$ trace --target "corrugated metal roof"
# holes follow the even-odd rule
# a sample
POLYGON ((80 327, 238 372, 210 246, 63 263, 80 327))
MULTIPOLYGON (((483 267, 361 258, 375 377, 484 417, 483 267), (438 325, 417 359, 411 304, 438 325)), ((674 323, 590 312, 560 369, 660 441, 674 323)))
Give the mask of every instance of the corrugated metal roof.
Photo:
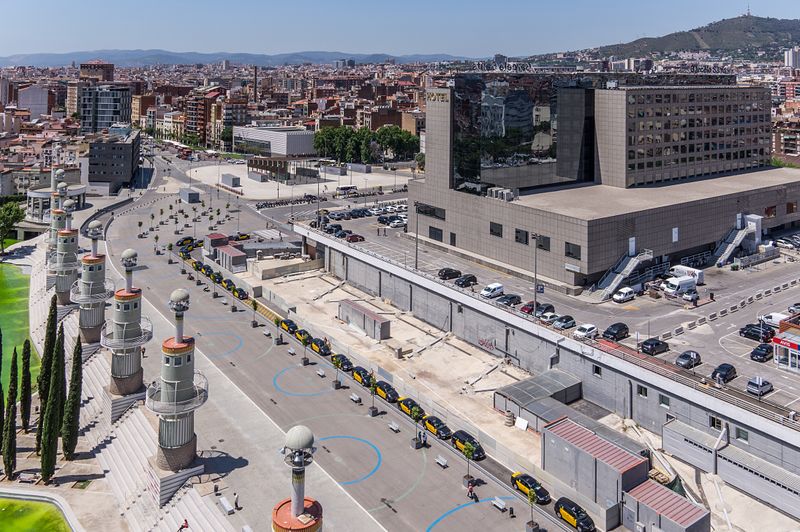
POLYGON ((718 456, 722 458, 743 466, 749 469, 757 475, 762 475, 768 479, 781 485, 785 488, 794 492, 800 495, 800 476, 792 473, 774 464, 759 458, 733 445, 729 445, 718 451, 718 456))
POLYGON ((555 434, 588 454, 612 467, 621 473, 626 471, 646 460, 645 458, 635 455, 600 437, 593 432, 569 419, 565 418, 545 426, 545 430, 555 434))
POLYGON ((694 504, 682 496, 652 480, 648 480, 627 492, 629 496, 652 509, 657 513, 684 527, 687 527, 697 522, 710 512, 706 509, 694 504))
POLYGON ((581 384, 580 379, 568 373, 555 369, 546 371, 541 374, 507 385, 497 390, 496 393, 508 398, 521 407, 524 407, 533 402, 545 397, 551 397, 555 394, 566 389, 581 384))

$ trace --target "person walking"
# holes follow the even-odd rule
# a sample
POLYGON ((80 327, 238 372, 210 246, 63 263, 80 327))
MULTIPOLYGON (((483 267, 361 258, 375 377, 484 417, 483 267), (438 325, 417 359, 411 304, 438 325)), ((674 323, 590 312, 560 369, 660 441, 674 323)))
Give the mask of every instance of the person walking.
POLYGON ((237 511, 241 509, 239 505, 239 497, 238 493, 234 492, 234 507, 237 511))
POLYGON ((474 500, 474 491, 472 482, 470 481, 468 484, 468 497, 470 500, 474 500))
POLYGON ((427 434, 428 433, 424 432, 422 434, 422 439, 423 447, 427 447, 427 434))

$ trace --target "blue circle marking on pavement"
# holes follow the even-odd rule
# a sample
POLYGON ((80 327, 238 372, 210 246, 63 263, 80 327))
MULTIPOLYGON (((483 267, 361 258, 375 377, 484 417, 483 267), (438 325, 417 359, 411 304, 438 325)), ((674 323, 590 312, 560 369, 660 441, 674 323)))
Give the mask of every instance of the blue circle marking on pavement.
POLYGON ((322 395, 333 392, 333 389, 324 390, 315 392, 291 392, 281 387, 278 381, 283 375, 289 371, 297 368, 294 366, 290 366, 279 371, 273 378, 273 385, 276 390, 277 391, 287 396, 302 397, 313 397, 322 395))
MULTIPOLYGON (((426 532, 429 532, 435 527, 443 520, 455 513, 465 508, 478 504, 490 502, 495 498, 491 497, 488 497, 476 502, 472 501, 455 507, 451 509, 444 513, 435 520, 426 528, 426 532)), ((500 496, 499 499, 504 500, 512 500, 516 498, 512 496, 500 496)))
POLYGON ((365 475, 354 480, 340 482, 341 485, 350 485, 362 482, 362 481, 366 480, 375 474, 381 466, 382 462, 382 455, 378 447, 371 442, 365 439, 353 436, 345 435, 335 435, 321 438, 317 441, 323 441, 337 439, 351 439, 365 444, 371 447, 376 455, 376 464, 372 470, 365 475))

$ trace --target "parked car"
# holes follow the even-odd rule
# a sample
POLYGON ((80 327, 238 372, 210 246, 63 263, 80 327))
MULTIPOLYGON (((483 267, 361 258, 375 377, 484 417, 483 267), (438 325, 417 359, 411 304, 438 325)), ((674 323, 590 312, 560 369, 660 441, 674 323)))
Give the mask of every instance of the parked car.
POLYGON ((460 271, 449 267, 446 267, 439 270, 437 276, 442 280, 447 280, 459 278, 462 275, 460 271))
POLYGON ((352 234, 352 230, 346 229, 342 229, 344 230, 337 231, 334 235, 335 238, 345 238, 350 235, 352 234))
POLYGON ((603 338, 614 341, 618 341, 623 339, 629 336, 629 329, 626 323, 618 322, 611 325, 606 328, 602 335, 603 338))
POLYGON ((743 337, 763 343, 770 341, 774 335, 774 330, 770 327, 764 324, 749 324, 739 329, 739 335, 743 337))
POLYGON ((539 319, 542 323, 548 325, 552 325, 556 320, 560 318, 560 316, 554 312, 548 312, 543 314, 539 319))
POLYGON ((466 443, 470 443, 473 448, 473 460, 480 461, 486 457, 484 450, 478 441, 470 434, 462 430, 457 430, 452 434, 451 441, 454 448, 463 453, 466 443))
POLYGON ((517 305, 521 303, 521 296, 514 294, 506 294, 496 298, 496 303, 508 306, 513 306, 517 305))
POLYGON ((573 337, 580 340, 593 339, 597 338, 599 334, 598 328, 592 324, 581 324, 573 333, 573 337))
POLYGON ((331 363, 337 368, 347 373, 351 372, 353 368, 352 362, 343 354, 335 354, 331 356, 331 363))
POLYGON ((181 247, 191 243, 193 239, 194 238, 186 236, 188 237, 184 237, 180 238, 176 243, 176 246, 180 246, 181 247))
POLYGON ((232 292, 234 296, 235 297, 240 300, 247 300, 249 297, 247 291, 242 288, 238 287, 235 287, 232 292))
POLYGON ((795 245, 791 242, 787 240, 783 239, 779 239, 775 241, 775 246, 782 249, 795 249, 795 245))
POLYGON ((700 354, 696 351, 692 350, 688 350, 681 353, 677 358, 675 362, 676 365, 685 369, 691 369, 695 367, 700 365, 702 361, 700 354))
POLYGON ((388 402, 393 403, 397 401, 399 396, 393 386, 384 381, 378 381, 376 384, 376 394, 388 402))
POLYGON ((697 288, 692 288, 688 290, 683 294, 682 299, 685 301, 691 302, 695 302, 699 300, 699 294, 696 289, 697 288))
POLYGON ((635 297, 635 293, 633 289, 629 287, 624 287, 619 290, 612 296, 612 300, 618 303, 622 303, 633 300, 635 297))
POLYGON ((502 284, 498 283, 491 283, 485 287, 480 293, 481 296, 487 298, 492 299, 501 296, 504 292, 504 288, 502 284))
POLYGON ((331 354, 330 349, 324 340, 319 338, 313 338, 308 346, 312 349, 311 350, 323 356, 327 356, 331 354))
POLYGON ((465 274, 455 280, 454 284, 459 287, 463 288, 467 288, 476 285, 478 282, 476 276, 472 274, 465 274))
POLYGON ((557 516, 573 527, 579 532, 594 532, 596 529, 592 520, 581 506, 566 497, 561 497, 556 502, 554 506, 554 510, 557 516))
POLYGON ((336 232, 341 230, 342 228, 341 224, 329 224, 329 225, 325 227, 324 232, 328 234, 333 234, 336 232))
POLYGON ((549 303, 538 303, 537 308, 534 313, 534 317, 539 318, 546 313, 551 312, 555 312, 554 306, 549 303))
POLYGON ((734 366, 728 363, 723 363, 718 366, 714 370, 711 375, 711 379, 715 381, 720 381, 724 383, 727 383, 737 377, 736 370, 734 366))
POLYGON ((392 228, 401 228, 406 226, 406 222, 404 220, 400 219, 396 219, 391 222, 390 221, 389 227, 392 228))
POLYGON ((760 397, 774 390, 774 388, 771 382, 761 377, 756 376, 749 380, 746 386, 746 391, 752 394, 756 395, 760 397))
POLYGON ((356 234, 351 234, 347 236, 345 240, 350 243, 352 243, 361 242, 365 240, 363 236, 356 234))
POLYGON ((294 321, 289 319, 285 319, 280 321, 280 328, 293 335, 297 331, 298 327, 294 321))
POLYGON ((561 316, 553 322, 554 329, 559 330, 566 330, 575 327, 576 323, 573 317, 569 315, 561 316))
POLYGON ((443 440, 449 439, 452 435, 452 430, 439 418, 437 416, 429 415, 422 420, 422 424, 423 428, 440 439, 443 440))
POLYGON ((379 224, 384 225, 388 225, 390 222, 390 216, 385 214, 383 215, 378 216, 377 221, 379 224))
POLYGON ((750 356, 751 360, 759 362, 766 362, 773 358, 773 345, 770 343, 761 343, 755 348, 751 351, 750 356))
POLYGON ((800 313, 800 303, 794 303, 788 307, 788 312, 791 314, 796 314, 800 313))
POLYGON ((384 213, 384 209, 380 207, 374 207, 370 209, 370 214, 374 216, 380 215, 384 213))
POLYGON ((665 342, 657 338, 650 338, 641 343, 641 351, 646 354, 653 356, 669 351, 669 345, 665 342))
POLYGON ((528 474, 520 472, 516 472, 511 475, 511 486, 516 490, 521 491, 527 498, 532 491, 533 493, 535 502, 538 504, 548 504, 551 500, 550 494, 535 478, 528 474))

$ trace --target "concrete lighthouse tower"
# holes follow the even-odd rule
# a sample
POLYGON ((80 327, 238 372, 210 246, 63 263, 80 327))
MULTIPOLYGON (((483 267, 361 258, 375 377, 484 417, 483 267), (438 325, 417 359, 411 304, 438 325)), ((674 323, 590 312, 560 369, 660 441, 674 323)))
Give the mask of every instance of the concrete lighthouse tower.
MULTIPOLYGON (((64 210, 63 204, 66 199, 67 193, 67 184, 62 182, 56 186, 53 179, 50 207, 50 225, 49 229, 47 254, 46 256, 48 265, 56 250, 59 231, 64 229, 66 225, 66 213, 64 210)), ((56 273, 53 268, 49 268, 49 271, 54 274, 56 273)), ((64 170, 59 170, 62 174, 64 170)))
POLYGON ((63 305, 71 304, 70 291, 73 284, 77 279, 79 263, 77 255, 78 247, 78 231, 71 226, 71 212, 74 206, 74 200, 66 200, 63 204, 65 212, 65 228, 58 231, 57 236, 56 250, 50 257, 50 267, 56 274, 56 293, 58 304, 63 305))
POLYGON ((208 397, 208 386, 206 378, 199 372, 195 371, 194 337, 184 336, 184 314, 189 308, 189 293, 184 289, 176 289, 170 296, 169 306, 175 315, 175 335, 162 342, 162 353, 161 376, 148 386, 145 406, 159 417, 158 444, 156 459, 156 466, 163 471, 177 472, 190 466, 196 457, 196 436, 194 430, 194 411, 203 405, 208 397))
POLYGON ((105 256, 98 253, 98 240, 102 234, 102 223, 96 220, 91 222, 88 227, 88 235, 91 240, 91 251, 81 258, 82 269, 81 278, 73 283, 70 294, 71 301, 80 305, 79 324, 82 343, 90 344, 99 342, 101 329, 105 321, 105 302, 114 294, 113 283, 106 279, 106 261, 105 256))
POLYGON ((121 254, 121 261, 125 271, 125 287, 114 292, 114 308, 112 318, 103 325, 100 337, 100 344, 112 351, 111 368, 111 377, 108 388, 111 399, 111 422, 115 421, 131 402, 143 398, 143 372, 141 364, 141 347, 153 338, 152 324, 148 318, 142 316, 142 289, 133 286, 133 270, 137 264, 138 257, 136 251, 128 249, 121 254))
POLYGON ((299 425, 292 428, 287 432, 284 448, 284 462, 292 469, 292 497, 279 502, 273 509, 272 516, 272 530, 276 532, 315 532, 322 529, 322 517, 323 513, 321 504, 315 500, 305 496, 305 469, 313 462, 314 442, 314 436, 309 428, 299 425))

